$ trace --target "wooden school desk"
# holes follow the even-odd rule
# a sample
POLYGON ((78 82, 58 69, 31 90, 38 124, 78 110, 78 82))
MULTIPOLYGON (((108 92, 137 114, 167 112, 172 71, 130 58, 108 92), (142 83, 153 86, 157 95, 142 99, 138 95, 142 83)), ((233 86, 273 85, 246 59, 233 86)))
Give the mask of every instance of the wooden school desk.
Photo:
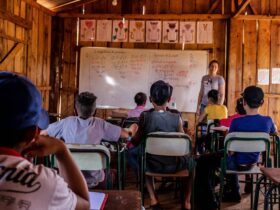
POLYGON ((118 210, 141 210, 141 195, 139 191, 133 190, 98 190, 96 191, 106 193, 108 194, 108 198, 105 205, 104 210, 113 210, 111 209, 118 210))

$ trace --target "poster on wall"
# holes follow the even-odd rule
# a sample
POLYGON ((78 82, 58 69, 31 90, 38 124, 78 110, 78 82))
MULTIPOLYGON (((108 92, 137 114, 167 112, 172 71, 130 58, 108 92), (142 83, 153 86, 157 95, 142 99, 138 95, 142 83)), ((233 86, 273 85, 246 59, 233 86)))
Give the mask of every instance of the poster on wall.
POLYGON ((149 43, 160 43, 161 41, 161 34, 162 28, 161 21, 146 21, 146 42, 149 43))
POLYGON ((80 41, 95 41, 96 24, 96 20, 89 20, 85 19, 87 20, 81 20, 80 29, 80 41))
POLYGON ((178 31, 179 33, 178 28, 179 28, 178 25, 178 21, 163 21, 163 43, 177 43, 178 41, 178 31))
POLYGON ((213 42, 213 22, 211 21, 198 21, 197 24, 197 43, 200 44, 212 44, 213 42))
POLYGON ((145 21, 139 21, 131 20, 129 23, 129 42, 144 42, 145 40, 145 21))
POLYGON ((274 84, 280 84, 280 68, 272 68, 272 79, 271 83, 274 84))
POLYGON ((112 31, 112 20, 97 20, 97 30, 96 41, 111 42, 111 41, 112 35, 111 37, 112 31))
POLYGON ((258 69, 258 85, 269 85, 269 69, 258 69))
POLYGON ((115 42, 127 42, 128 40, 128 20, 127 22, 124 18, 123 20, 113 20, 113 32, 112 41, 115 42))
POLYGON ((180 43, 193 44, 195 43, 195 34, 196 26, 196 22, 192 21, 181 21, 180 24, 180 43))

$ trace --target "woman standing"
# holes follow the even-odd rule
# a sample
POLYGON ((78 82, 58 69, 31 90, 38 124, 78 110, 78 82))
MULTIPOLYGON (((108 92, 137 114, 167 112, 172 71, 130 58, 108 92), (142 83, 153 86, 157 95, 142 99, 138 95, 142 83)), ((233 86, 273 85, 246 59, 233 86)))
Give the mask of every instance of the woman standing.
POLYGON ((198 114, 202 113, 208 102, 208 98, 207 95, 210 90, 215 89, 219 91, 218 103, 222 105, 224 103, 225 93, 225 81, 223 77, 219 75, 217 75, 217 73, 219 69, 219 64, 217 60, 212 60, 209 64, 209 71, 208 75, 203 76, 201 81, 201 85, 198 100, 197 110, 197 114, 198 114))

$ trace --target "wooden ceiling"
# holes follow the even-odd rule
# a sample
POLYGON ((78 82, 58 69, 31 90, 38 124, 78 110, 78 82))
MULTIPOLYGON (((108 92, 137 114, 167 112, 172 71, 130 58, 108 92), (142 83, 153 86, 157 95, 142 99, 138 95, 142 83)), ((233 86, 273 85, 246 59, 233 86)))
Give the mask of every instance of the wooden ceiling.
POLYGON ((62 12, 73 9, 74 8, 79 7, 83 5, 97 1, 102 1, 100 0, 37 0, 37 3, 50 10, 54 12, 62 12))

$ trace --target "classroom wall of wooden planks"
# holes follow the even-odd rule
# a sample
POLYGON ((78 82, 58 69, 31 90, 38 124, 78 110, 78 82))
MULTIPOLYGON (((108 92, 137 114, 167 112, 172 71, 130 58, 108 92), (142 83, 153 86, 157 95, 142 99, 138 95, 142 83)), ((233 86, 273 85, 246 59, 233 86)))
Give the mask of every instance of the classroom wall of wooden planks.
POLYGON ((33 1, 29 0, 24 1, 12 0, 0 0, 0 61, 0 70, 5 70, 14 72, 26 76, 34 82, 42 93, 44 104, 44 108, 48 110, 49 106, 50 78, 50 61, 51 39, 51 21, 52 17, 51 13, 33 1))
MULTIPOLYGON (((39 88, 42 92, 45 108, 50 110, 50 112, 63 117, 73 114, 74 110, 74 97, 78 90, 78 83, 79 49, 83 46, 94 46, 126 48, 173 49, 182 49, 182 44, 121 43, 105 42, 78 42, 77 25, 79 20, 85 18, 99 19, 104 18, 113 19, 120 18, 124 15, 129 19, 146 20, 145 16, 141 16, 144 4, 147 16, 151 15, 160 20, 211 20, 214 24, 214 42, 210 45, 201 45, 197 44, 185 45, 185 50, 194 49, 209 49, 209 60, 216 59, 221 62, 221 73, 227 81, 227 103, 231 115, 234 111, 234 102, 246 85, 257 84, 257 69, 265 68, 271 69, 280 65, 279 57, 280 51, 280 29, 280 0, 256 0, 252 1, 242 0, 137 0, 118 0, 118 6, 113 6, 111 0, 98 0, 83 7, 69 8, 56 14, 47 10, 36 4, 35 0, 0 0, 0 70, 10 70, 28 76, 39 88)), ((279 107, 280 103, 279 99, 280 89, 279 85, 270 84, 262 87, 266 94, 265 103, 262 109, 262 114, 270 114, 280 127, 279 107)), ((188 119, 192 130, 194 128, 195 118, 194 113, 183 113, 183 117, 188 119)), ((104 117, 110 115, 110 111, 99 110, 98 115, 104 117)))

